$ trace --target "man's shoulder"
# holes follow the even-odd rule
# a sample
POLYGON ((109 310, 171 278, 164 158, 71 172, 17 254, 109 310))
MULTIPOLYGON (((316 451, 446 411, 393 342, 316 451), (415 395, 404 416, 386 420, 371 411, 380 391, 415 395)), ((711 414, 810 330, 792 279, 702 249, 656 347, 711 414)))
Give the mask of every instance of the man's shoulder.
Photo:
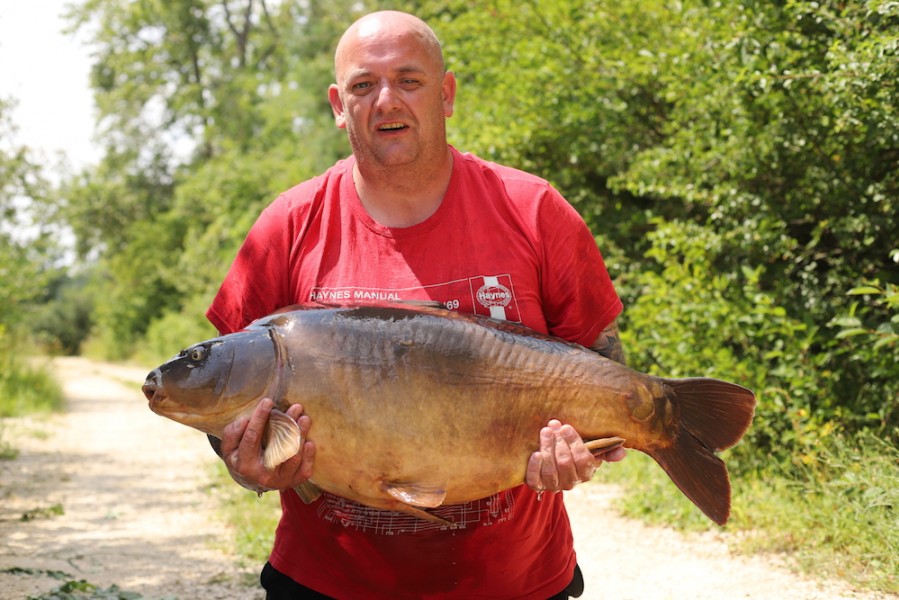
POLYGON ((288 189, 281 194, 276 202, 282 202, 292 209, 309 205, 321 200, 328 193, 339 194, 341 182, 352 166, 351 158, 338 161, 323 173, 301 182, 288 189))
POLYGON ((549 182, 543 178, 520 169, 488 160, 469 152, 457 152, 464 166, 497 177, 506 185, 520 186, 525 189, 545 189, 551 186, 549 182))

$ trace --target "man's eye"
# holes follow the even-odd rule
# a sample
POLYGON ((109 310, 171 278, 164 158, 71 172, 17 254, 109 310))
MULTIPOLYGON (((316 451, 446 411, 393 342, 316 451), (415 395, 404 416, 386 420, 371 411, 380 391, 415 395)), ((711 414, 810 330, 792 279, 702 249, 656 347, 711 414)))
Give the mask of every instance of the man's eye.
POLYGON ((352 87, 353 90, 363 90, 368 88, 372 85, 371 84, 370 82, 361 82, 354 84, 352 87))

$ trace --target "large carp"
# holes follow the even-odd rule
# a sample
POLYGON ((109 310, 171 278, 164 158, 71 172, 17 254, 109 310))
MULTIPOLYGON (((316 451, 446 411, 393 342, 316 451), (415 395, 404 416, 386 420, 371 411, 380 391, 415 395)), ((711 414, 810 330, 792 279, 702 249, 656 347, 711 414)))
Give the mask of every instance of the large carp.
POLYGON ((639 373, 587 349, 511 324, 430 307, 297 307, 255 321, 244 330, 193 345, 149 374, 143 390, 154 412, 220 438, 226 425, 250 413, 263 397, 273 398, 276 407, 266 432, 265 460, 270 469, 294 455, 301 446, 298 426, 280 411, 300 402, 313 423, 308 436, 317 446, 310 484, 372 507, 400 511, 443 522, 423 509, 482 498, 523 483, 529 456, 539 447, 539 430, 552 418, 571 424, 595 451, 613 442, 646 453, 656 460, 685 495, 716 523, 725 524, 730 512, 730 485, 725 464, 713 453, 736 444, 750 425, 756 401, 751 390, 715 379, 665 379, 639 373))

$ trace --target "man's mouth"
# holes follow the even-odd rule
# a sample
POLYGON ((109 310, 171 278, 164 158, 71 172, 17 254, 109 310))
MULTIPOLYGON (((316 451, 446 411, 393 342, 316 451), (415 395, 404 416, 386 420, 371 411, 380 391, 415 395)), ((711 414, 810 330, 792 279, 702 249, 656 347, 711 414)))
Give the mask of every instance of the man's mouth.
POLYGON ((378 129, 380 131, 395 131, 404 129, 408 126, 402 123, 386 123, 379 126, 378 129))

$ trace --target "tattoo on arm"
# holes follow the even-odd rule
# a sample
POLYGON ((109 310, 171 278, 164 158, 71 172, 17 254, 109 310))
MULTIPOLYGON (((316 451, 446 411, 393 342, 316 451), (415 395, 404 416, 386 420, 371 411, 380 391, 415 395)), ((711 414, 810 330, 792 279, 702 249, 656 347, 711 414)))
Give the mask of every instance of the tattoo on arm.
POLYGON ((626 359, 620 339, 617 323, 618 322, 614 321, 604 329, 590 349, 609 359, 613 360, 622 364, 626 364, 626 359))

